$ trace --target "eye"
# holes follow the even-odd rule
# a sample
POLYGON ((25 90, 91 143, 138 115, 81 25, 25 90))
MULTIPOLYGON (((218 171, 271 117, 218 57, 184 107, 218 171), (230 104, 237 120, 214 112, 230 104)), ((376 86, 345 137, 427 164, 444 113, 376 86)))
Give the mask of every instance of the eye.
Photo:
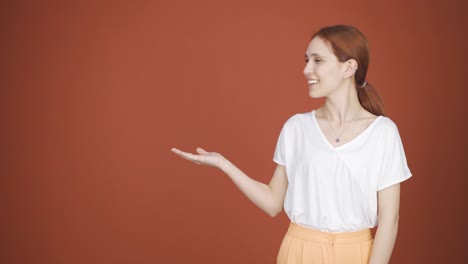
POLYGON ((319 63, 323 61, 319 59, 314 59, 314 62, 319 63))
POLYGON ((308 63, 309 61, 308 57, 307 59, 306 57, 305 62, 308 63))

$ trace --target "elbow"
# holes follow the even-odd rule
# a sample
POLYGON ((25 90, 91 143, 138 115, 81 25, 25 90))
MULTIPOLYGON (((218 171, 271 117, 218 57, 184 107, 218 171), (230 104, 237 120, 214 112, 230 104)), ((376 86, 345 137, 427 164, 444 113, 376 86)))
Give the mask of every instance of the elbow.
POLYGON ((273 218, 280 214, 283 208, 281 207, 279 208, 275 208, 271 209, 266 212, 269 216, 273 218))
POLYGON ((389 220, 391 223, 397 226, 398 226, 399 218, 399 214, 396 214, 392 216, 389 220))
POLYGON ((385 226, 392 227, 397 229, 398 228, 399 216, 400 215, 396 214, 395 215, 380 217, 378 220, 379 226, 385 226))
POLYGON ((279 213, 280 212, 268 212, 268 215, 273 218, 277 216, 279 213))

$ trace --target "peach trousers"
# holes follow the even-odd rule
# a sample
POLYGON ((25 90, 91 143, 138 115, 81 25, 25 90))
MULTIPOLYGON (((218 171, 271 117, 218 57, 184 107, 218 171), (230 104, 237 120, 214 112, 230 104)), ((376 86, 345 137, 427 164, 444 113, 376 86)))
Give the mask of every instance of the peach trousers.
POLYGON ((277 258, 277 264, 368 264, 370 257, 373 241, 371 230, 367 229, 353 232, 333 233, 328 233, 313 229, 301 226, 291 222, 287 232, 281 244, 277 258))

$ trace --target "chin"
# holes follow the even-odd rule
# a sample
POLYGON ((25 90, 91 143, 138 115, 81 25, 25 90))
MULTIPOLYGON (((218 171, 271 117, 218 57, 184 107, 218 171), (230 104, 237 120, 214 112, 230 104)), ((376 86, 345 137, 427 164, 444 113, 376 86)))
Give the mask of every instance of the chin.
POLYGON ((317 98, 321 98, 325 96, 326 95, 320 94, 322 93, 318 93, 315 91, 309 91, 309 97, 316 99, 317 98))

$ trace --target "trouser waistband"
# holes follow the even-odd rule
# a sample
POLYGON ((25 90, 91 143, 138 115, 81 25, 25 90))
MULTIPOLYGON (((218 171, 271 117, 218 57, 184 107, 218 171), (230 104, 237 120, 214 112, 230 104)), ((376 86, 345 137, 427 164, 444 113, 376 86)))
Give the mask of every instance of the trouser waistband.
POLYGON ((372 238, 372 233, 370 228, 358 231, 349 232, 329 233, 314 229, 298 225, 292 222, 291 222, 289 227, 287 233, 293 236, 304 240, 321 243, 330 243, 334 244, 339 243, 356 243, 371 240, 372 238))

